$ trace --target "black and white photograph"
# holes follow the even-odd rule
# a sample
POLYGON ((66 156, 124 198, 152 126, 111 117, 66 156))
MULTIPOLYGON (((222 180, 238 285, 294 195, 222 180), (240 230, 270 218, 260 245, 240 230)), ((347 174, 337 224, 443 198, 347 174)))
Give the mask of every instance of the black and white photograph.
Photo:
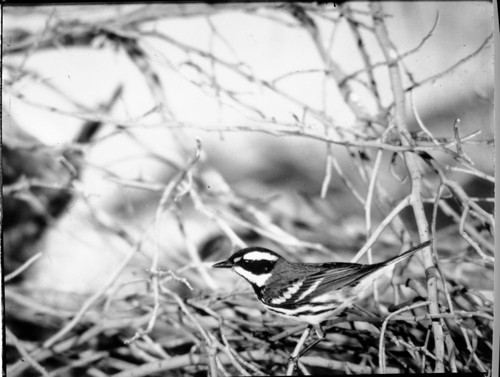
POLYGON ((488 1, 192 2, 2 4, 2 116, 1 123, 2 219, 2 362, 4 377, 288 376, 452 374, 488 377, 498 375, 499 333, 495 330, 495 88, 494 45, 496 4, 488 1))

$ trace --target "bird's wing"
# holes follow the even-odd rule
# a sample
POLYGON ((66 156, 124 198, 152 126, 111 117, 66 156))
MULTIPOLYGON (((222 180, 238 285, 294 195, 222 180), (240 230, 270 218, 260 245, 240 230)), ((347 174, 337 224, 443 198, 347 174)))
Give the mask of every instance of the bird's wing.
POLYGON ((348 263, 329 263, 307 268, 307 273, 299 279, 294 280, 291 284, 279 292, 272 304, 285 308, 292 308, 296 306, 315 302, 315 298, 319 302, 337 301, 341 299, 338 290, 347 286, 354 286, 365 276, 377 269, 380 266, 374 265, 364 265, 348 263))

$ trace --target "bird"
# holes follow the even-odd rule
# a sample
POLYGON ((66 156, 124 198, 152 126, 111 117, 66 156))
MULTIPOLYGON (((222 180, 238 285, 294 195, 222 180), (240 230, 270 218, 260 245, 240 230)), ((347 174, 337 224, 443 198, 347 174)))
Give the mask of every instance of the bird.
POLYGON ((322 327, 322 323, 334 316, 359 298, 366 289, 379 276, 384 272, 385 268, 393 265, 409 257, 419 250, 429 245, 432 240, 428 240, 413 247, 401 254, 379 263, 371 264, 345 263, 341 262, 319 263, 298 263, 290 262, 275 252, 266 248, 254 246, 241 249, 226 260, 216 263, 211 267, 218 268, 230 268, 249 282, 253 288, 258 299, 269 311, 283 317, 306 323, 314 328, 319 339, 324 339, 326 335, 322 327))

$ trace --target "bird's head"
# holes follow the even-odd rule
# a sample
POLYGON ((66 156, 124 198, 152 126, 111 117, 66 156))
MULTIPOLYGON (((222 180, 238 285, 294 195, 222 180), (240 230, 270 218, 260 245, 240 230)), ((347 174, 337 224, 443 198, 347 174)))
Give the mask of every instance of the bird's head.
POLYGON ((283 260, 279 255, 267 249, 259 247, 248 247, 250 248, 241 249, 226 260, 215 264, 211 267, 220 268, 232 268, 237 273, 248 281, 253 285, 260 287, 264 286, 266 282, 271 276, 273 270, 278 263, 283 260))

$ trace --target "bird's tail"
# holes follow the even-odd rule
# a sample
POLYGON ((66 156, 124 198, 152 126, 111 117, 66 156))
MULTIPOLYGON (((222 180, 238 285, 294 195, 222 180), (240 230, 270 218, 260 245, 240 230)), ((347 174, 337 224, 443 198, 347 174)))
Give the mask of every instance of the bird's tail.
POLYGON ((415 246, 411 248, 405 252, 397 256, 391 258, 381 263, 381 264, 386 266, 397 263, 404 259, 405 259, 410 256, 417 251, 421 249, 430 245, 432 241, 433 240, 428 240, 415 246))
POLYGON ((398 255, 383 262, 376 264, 369 265, 369 269, 365 272, 368 272, 362 280, 360 276, 360 282, 355 288, 359 295, 359 298, 365 297, 365 295, 370 291, 367 288, 372 285, 373 281, 379 277, 387 270, 389 266, 393 265, 409 257, 414 253, 419 250, 430 245, 432 240, 428 240, 411 248, 402 254, 398 255))

